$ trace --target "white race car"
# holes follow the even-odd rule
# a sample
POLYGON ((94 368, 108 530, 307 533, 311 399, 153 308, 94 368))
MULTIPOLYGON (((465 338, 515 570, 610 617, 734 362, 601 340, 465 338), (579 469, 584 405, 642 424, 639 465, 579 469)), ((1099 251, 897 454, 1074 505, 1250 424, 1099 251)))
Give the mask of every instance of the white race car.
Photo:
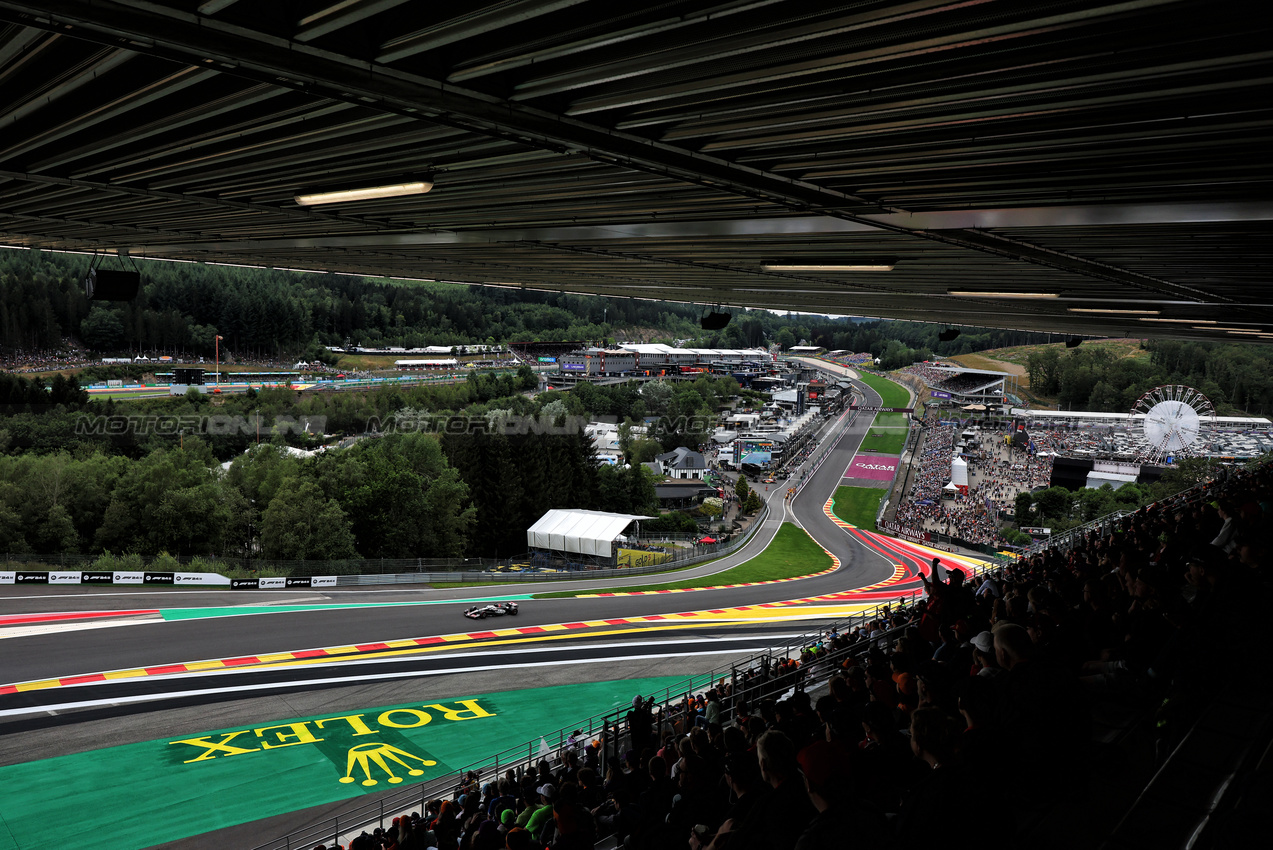
POLYGON ((496 602, 494 603, 474 605, 464 611, 464 616, 473 619, 483 619, 489 616, 518 615, 518 606, 516 602, 496 602))

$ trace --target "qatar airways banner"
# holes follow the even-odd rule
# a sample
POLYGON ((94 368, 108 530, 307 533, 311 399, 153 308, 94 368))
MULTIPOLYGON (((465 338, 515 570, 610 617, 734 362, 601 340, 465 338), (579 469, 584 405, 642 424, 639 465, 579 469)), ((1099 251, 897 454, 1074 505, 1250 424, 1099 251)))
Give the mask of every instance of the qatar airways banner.
POLYGON ((850 478, 887 481, 894 477, 896 470, 897 458, 889 456, 859 455, 855 456, 845 475, 850 478))

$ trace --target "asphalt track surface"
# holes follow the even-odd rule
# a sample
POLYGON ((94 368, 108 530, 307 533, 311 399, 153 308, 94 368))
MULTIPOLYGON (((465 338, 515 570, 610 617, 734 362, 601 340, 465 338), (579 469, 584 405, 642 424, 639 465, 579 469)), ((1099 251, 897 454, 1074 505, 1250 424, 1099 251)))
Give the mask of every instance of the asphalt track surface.
MULTIPOLYGON (((840 563, 837 570, 795 581, 666 594, 532 600, 525 595, 552 590, 606 590, 633 583, 632 579, 440 589, 381 587, 256 591, 41 586, 0 588, 0 617, 95 612, 83 630, 69 630, 63 616, 50 632, 36 625, 19 636, 0 638, 0 685, 276 653, 305 653, 315 648, 381 646, 387 642, 461 633, 457 642, 400 654, 371 652, 310 665, 305 658, 266 669, 225 669, 42 688, 0 694, 0 765, 175 734, 267 719, 418 700, 422 687, 438 697, 512 688, 696 673, 751 655, 774 642, 818 627, 818 621, 675 620, 676 616, 793 601, 782 613, 885 582, 887 587, 853 600, 889 601, 915 589, 923 557, 875 535, 844 527, 823 512, 875 417, 865 413, 846 429, 843 417, 826 424, 826 443, 835 446, 788 505, 784 494, 800 477, 769 485, 770 517, 745 548, 730 556, 689 570, 638 579, 642 585, 712 575, 753 557, 766 547, 784 520, 797 521, 840 563), (475 622, 460 616, 470 599, 522 598, 520 616, 475 622), (250 605, 251 615, 165 620, 144 612, 178 608, 243 608, 250 605), (524 638, 471 637, 485 630, 559 628, 562 623, 581 627, 576 631, 524 638), (275 612, 274 605, 350 605, 359 607, 275 612), (659 615, 674 615, 663 622, 624 622, 659 615), (97 611, 120 625, 102 629, 97 611)), ((230 846, 283 833, 322 814, 313 809, 220 838, 230 846)), ((877 393, 859 382, 867 406, 880 404, 877 393)), ((187 848, 210 846, 191 839, 172 845, 187 848)))
MULTIPOLYGON (((231 618, 157 622, 107 630, 70 631, 8 639, 4 643, 3 683, 76 676, 94 671, 163 665, 200 659, 256 655, 314 647, 367 644, 428 634, 470 631, 473 624, 460 616, 465 600, 566 589, 566 585, 515 585, 505 589, 492 587, 421 590, 370 588, 255 592, 256 600, 276 604, 377 603, 453 599, 457 604, 340 610, 301 611, 231 618)), ((794 582, 669 595, 523 601, 515 626, 545 625, 578 620, 618 619, 680 611, 750 606, 782 599, 830 594, 883 581, 894 574, 894 561, 861 545, 823 513, 823 505, 834 492, 873 418, 859 415, 791 504, 791 516, 842 563, 836 572, 794 582)), ((0 599, 5 613, 236 606, 248 604, 250 591, 130 590, 47 587, 6 588, 0 599)), ((668 575, 667 581, 674 582, 719 572, 755 556, 767 545, 783 519, 786 483, 779 480, 769 491, 770 517, 752 542, 739 552, 705 566, 668 575)), ((570 583, 569 590, 613 587, 614 582, 570 583)), ((879 396, 861 384, 868 405, 879 405, 879 396)))
MULTIPOLYGON (((766 547, 785 519, 801 524, 840 563, 837 570, 803 579, 742 587, 663 594, 532 600, 526 594, 560 589, 605 591, 634 582, 621 580, 440 589, 381 587, 256 591, 42 586, 0 589, 0 616, 102 612, 118 625, 69 630, 63 616, 49 632, 37 624, 21 636, 0 638, 0 685, 84 676, 114 671, 282 653, 304 654, 320 647, 383 648, 385 643, 460 633, 456 642, 395 653, 369 651, 338 659, 298 659, 264 669, 222 669, 63 685, 0 694, 0 764, 9 764, 163 736, 273 718, 415 700, 423 687, 438 697, 531 686, 697 673, 739 659, 827 621, 712 621, 706 613, 790 601, 781 613, 825 603, 823 598, 888 601, 914 589, 925 558, 879 536, 845 527, 823 512, 875 417, 865 413, 846 428, 842 417, 827 424, 827 443, 835 446, 788 505, 784 494, 800 477, 769 485, 770 517, 747 546, 734 555, 686 571, 639 579, 644 585, 710 575, 752 558, 766 547), (460 616, 470 599, 522 597, 520 616, 474 622, 460 616), (178 608, 243 608, 250 605, 251 615, 165 620, 144 612, 178 608), (562 623, 579 629, 533 637, 501 638, 481 630, 560 628, 562 623), (359 607, 293 611, 271 610, 283 605, 350 605, 359 607), (850 593, 882 583, 888 586, 857 597, 850 593), (673 615, 663 621, 628 622, 658 615, 673 615), (688 611, 709 619, 681 621, 688 611)), ((321 814, 310 809, 224 839, 236 843, 283 833, 321 814)), ((877 393, 859 383, 867 406, 880 404, 877 393)), ((206 846, 191 838, 175 845, 184 849, 206 846)))
MULTIPOLYGON (((0 684, 79 676, 93 672, 159 666, 212 658, 230 658, 335 646, 356 646, 434 634, 480 631, 476 624, 459 616, 468 600, 563 589, 563 584, 439 589, 361 588, 292 591, 126 590, 117 588, 43 587, 6 588, 0 595, 0 609, 6 614, 53 612, 121 611, 184 607, 256 606, 252 616, 145 622, 125 627, 33 634, 4 640, 0 684), (386 607, 274 612, 267 606, 290 604, 371 604, 454 600, 454 604, 403 605, 386 607)), ((889 580, 900 562, 913 578, 919 566, 914 559, 865 544, 826 515, 823 510, 874 418, 863 414, 839 435, 831 434, 835 447, 788 506, 783 503, 788 481, 769 485, 770 517, 751 542, 739 552, 704 566, 668 575, 667 582, 717 573, 757 555, 769 542, 783 519, 794 519, 840 562, 839 570, 799 581, 675 594, 523 601, 518 618, 502 618, 498 626, 524 627, 730 608, 835 594, 889 580)), ((0 711, 49 702, 48 696, 36 691, 0 696, 0 711)), ((604 582, 570 582, 570 590, 614 588, 615 580, 604 582)), ((866 405, 879 405, 879 396, 861 383, 866 405)), ((889 589, 894 598, 910 588, 910 582, 889 589)), ((497 628, 489 619, 480 628, 497 628)))

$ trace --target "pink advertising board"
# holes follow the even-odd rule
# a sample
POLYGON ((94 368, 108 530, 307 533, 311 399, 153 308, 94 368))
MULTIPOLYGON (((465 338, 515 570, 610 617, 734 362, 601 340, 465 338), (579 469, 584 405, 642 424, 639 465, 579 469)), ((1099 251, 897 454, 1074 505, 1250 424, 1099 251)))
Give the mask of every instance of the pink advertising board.
POLYGON ((859 455, 855 456, 852 462, 846 471, 845 477, 872 480, 889 480, 893 478, 896 470, 897 458, 888 456, 859 455))

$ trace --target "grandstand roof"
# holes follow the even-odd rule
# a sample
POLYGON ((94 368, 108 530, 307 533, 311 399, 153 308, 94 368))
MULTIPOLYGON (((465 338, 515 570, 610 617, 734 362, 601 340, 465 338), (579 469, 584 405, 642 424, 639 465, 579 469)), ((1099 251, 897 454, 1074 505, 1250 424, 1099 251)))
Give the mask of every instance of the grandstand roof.
POLYGON ((1112 336, 1234 339, 1224 327, 1273 329, 1273 165, 1268 104, 1273 102, 1273 56, 1251 2, 1056 0, 1040 3, 661 2, 643 3, 483 0, 455 4, 370 0, 269 3, 216 0, 7 0, 0 1, 0 244, 459 282, 626 297, 1112 336), (309 191, 392 185, 421 175, 434 185, 430 194, 301 207, 294 198, 309 191))
POLYGON ((533 525, 527 530, 528 548, 607 557, 612 554, 612 543, 621 537, 624 529, 634 521, 653 517, 584 510, 553 509, 548 511, 533 525))
POLYGON ((970 368, 957 365, 950 366, 929 364, 927 368, 939 371, 943 371, 960 374, 972 374, 989 375, 1001 377, 1008 377, 1013 376, 1011 372, 970 368))

